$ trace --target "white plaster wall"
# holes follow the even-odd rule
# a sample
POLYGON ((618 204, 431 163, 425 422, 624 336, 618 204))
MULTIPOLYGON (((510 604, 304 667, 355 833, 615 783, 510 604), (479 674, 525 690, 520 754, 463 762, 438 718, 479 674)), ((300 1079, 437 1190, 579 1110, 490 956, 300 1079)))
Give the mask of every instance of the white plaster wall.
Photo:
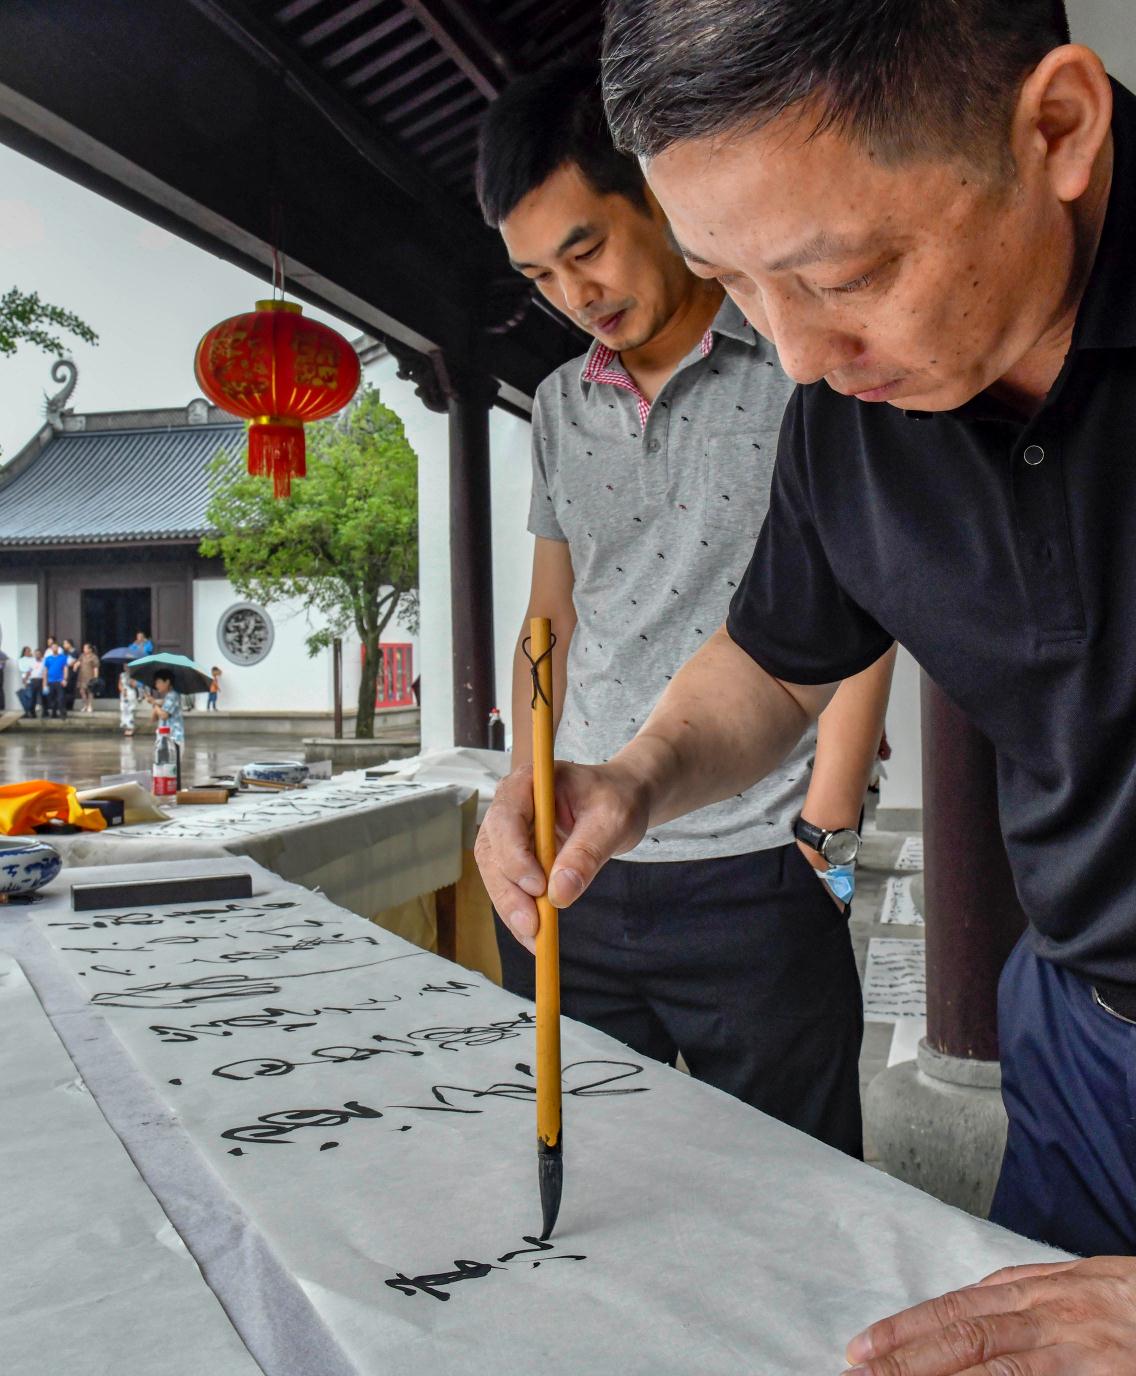
POLYGON ((29 645, 37 649, 38 621, 38 594, 35 584, 0 584, 0 649, 11 657, 3 669, 6 706, 9 711, 21 710, 15 693, 20 684, 17 662, 22 646, 29 645))
POLYGON ((223 578, 203 578, 194 582, 194 631, 195 659, 206 669, 216 664, 223 669, 219 707, 232 710, 329 710, 331 705, 331 653, 323 652, 309 660, 304 645, 305 637, 315 629, 298 604, 276 603, 266 607, 274 628, 274 643, 269 655, 257 665, 241 666, 231 663, 220 649, 216 632, 223 613, 235 603, 246 600, 238 595, 229 581, 223 578))
MULTIPOLYGON (((333 710, 333 668, 330 648, 309 658, 304 641, 320 624, 318 617, 307 615, 298 599, 266 605, 275 632, 272 650, 262 663, 251 666, 234 665, 225 658, 218 643, 217 629, 221 616, 234 603, 247 600, 239 596, 226 578, 197 579, 194 585, 194 640, 197 662, 207 669, 216 663, 224 670, 219 707, 234 710, 292 710, 329 712, 333 710)), ((361 670, 360 640, 352 634, 343 638, 343 707, 348 713, 356 709, 361 670)), ((418 654, 418 638, 396 618, 387 629, 384 641, 411 643, 416 663, 418 654)))
MULTIPOLYGON (((385 403, 398 413, 419 459, 420 631, 414 659, 422 682, 422 749, 453 745, 451 598, 449 547, 448 416, 429 411, 415 395, 413 385, 395 377, 396 361, 387 357, 368 367, 367 380, 378 389, 385 403)), ((495 667, 498 703, 508 716, 512 647, 527 603, 533 542, 526 529, 530 483, 529 424, 494 408, 490 422, 493 547, 495 667)))
POLYGON ((531 487, 531 424, 496 409, 491 414, 491 462, 496 676, 498 704, 505 720, 508 742, 512 739, 511 687, 514 646, 528 606, 534 539, 527 529, 531 487))

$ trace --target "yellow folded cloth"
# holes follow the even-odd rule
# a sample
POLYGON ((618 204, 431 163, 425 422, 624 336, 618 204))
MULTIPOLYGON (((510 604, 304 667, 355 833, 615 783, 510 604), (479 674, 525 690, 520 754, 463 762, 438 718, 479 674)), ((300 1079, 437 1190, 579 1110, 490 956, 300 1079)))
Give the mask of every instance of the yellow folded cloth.
POLYGON ((106 821, 100 810, 83 808, 72 786, 44 780, 30 780, 19 783, 0 786, 0 834, 9 835, 32 834, 35 827, 56 818, 88 831, 100 831, 106 827, 106 821))

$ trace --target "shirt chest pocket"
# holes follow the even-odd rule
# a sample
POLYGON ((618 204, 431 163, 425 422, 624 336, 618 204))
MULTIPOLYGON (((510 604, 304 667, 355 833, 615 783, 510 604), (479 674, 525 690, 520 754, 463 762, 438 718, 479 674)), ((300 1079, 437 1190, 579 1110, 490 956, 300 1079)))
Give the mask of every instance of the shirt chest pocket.
POLYGON ((704 454, 702 503, 708 525, 738 533, 755 542, 767 513, 776 447, 767 432, 736 427, 707 437, 704 454))

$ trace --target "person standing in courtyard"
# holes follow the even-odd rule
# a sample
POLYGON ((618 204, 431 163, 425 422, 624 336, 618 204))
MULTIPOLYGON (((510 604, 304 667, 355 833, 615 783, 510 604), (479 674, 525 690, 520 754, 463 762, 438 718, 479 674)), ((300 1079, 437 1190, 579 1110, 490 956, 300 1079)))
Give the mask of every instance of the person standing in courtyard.
POLYGON ((37 661, 30 646, 24 646, 17 662, 19 685, 17 696, 21 704, 25 718, 35 718, 35 703, 38 695, 31 685, 31 672, 37 661))
POLYGON ((60 645, 50 642, 49 652, 44 656, 44 680, 47 694, 44 715, 59 720, 66 720, 66 687, 69 657, 67 653, 60 645))
POLYGON ((31 694, 30 703, 30 714, 33 719, 36 715, 36 709, 38 705, 42 717, 47 717, 47 693, 45 656, 43 650, 35 649, 32 666, 28 674, 28 686, 31 694))
POLYGON ((78 692, 78 680, 79 654, 73 641, 69 638, 63 638, 62 647, 68 657, 67 670, 65 682, 65 712, 70 713, 74 710, 75 702, 78 692))
POLYGON ((213 666, 211 670, 211 677, 207 697, 207 710, 216 711, 222 671, 218 666, 213 666))
MULTIPOLYGON (((565 758, 598 763, 624 746, 680 665, 721 621, 761 524, 781 417, 791 389, 772 352, 715 283, 703 283, 688 272, 635 162, 615 152, 604 125, 595 69, 563 65, 519 80, 491 106, 481 136, 478 189, 485 220, 501 231, 515 269, 595 339, 586 356, 558 370, 539 388, 533 415, 533 486, 528 529, 536 536, 529 611, 553 620, 558 752, 565 758)), ((862 1152, 858 1068, 863 1006, 846 916, 862 801, 887 699, 892 659, 884 646, 879 663, 843 689, 816 738, 811 733, 766 782, 674 824, 652 828, 565 917, 560 936, 562 1009, 660 1061, 683 1057, 694 1075, 855 1156, 862 1152), (817 851, 835 834, 842 853, 817 851), (812 842, 793 840, 803 817, 812 842)), ((515 653, 513 785, 532 791, 527 716, 532 683, 523 643, 527 619, 515 653)), ((506 988, 533 997, 532 932, 514 924, 515 940, 498 921, 499 946, 506 988)), ((512 924, 514 908, 497 904, 500 917, 512 924)))
POLYGON ((172 675, 168 671, 160 670, 154 676, 153 691, 145 694, 145 698, 152 708, 152 720, 169 726, 171 738, 181 747, 185 742, 184 722, 181 695, 175 688, 172 675))
POLYGON ((84 643, 82 653, 78 656, 76 672, 77 691, 82 701, 81 711, 86 714, 92 714, 94 710, 92 683, 99 677, 100 667, 100 660, 91 643, 84 643))
POLYGON ((132 737, 134 733, 134 721, 138 698, 136 687, 134 681, 123 667, 119 674, 118 685, 118 691, 120 711, 120 726, 125 737, 132 737))

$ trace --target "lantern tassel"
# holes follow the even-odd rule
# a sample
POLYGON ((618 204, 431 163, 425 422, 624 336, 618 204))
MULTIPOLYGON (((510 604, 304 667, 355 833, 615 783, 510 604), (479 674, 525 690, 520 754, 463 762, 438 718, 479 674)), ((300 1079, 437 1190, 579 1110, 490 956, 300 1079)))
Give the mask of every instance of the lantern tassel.
POLYGON ((251 476, 272 477, 275 498, 285 498, 291 496, 291 481, 293 477, 304 477, 306 473, 305 451, 306 447, 303 426, 297 423, 281 424, 266 421, 252 424, 248 437, 248 471, 251 476))

